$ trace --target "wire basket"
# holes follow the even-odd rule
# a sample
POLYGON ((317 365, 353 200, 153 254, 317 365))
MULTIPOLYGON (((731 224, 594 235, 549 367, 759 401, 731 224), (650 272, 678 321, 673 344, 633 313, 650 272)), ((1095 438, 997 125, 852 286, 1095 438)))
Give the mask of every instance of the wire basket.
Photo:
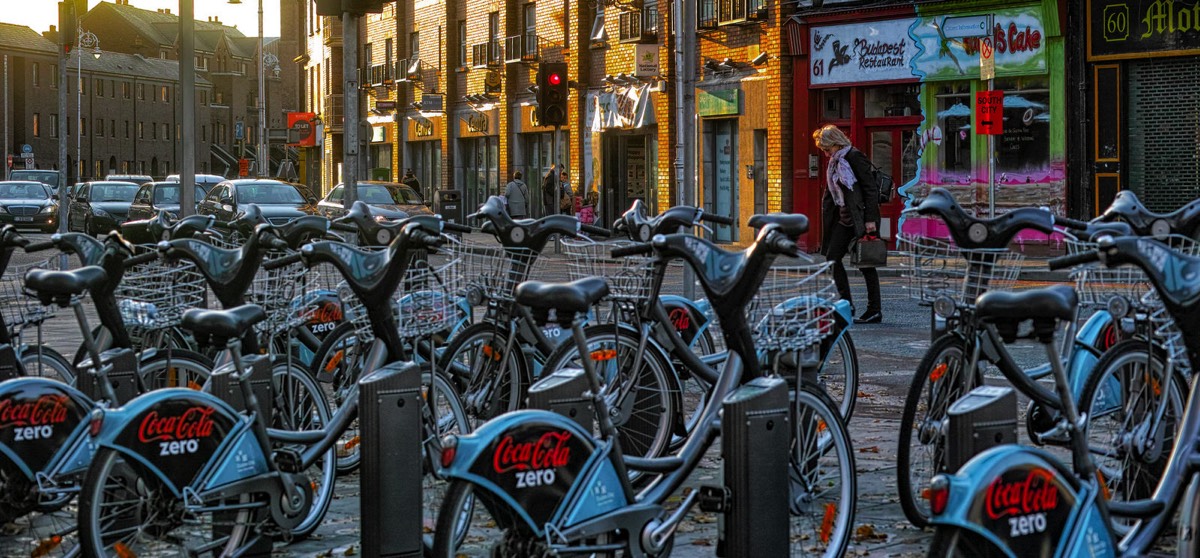
POLYGON ((820 341, 832 332, 832 318, 833 304, 838 298, 832 277, 832 261, 818 264, 791 266, 775 266, 770 269, 757 294, 747 309, 747 316, 757 349, 790 351, 804 349, 820 341))
POLYGON ((911 298, 923 303, 932 303, 935 299, 945 296, 951 298, 961 305, 973 305, 976 298, 989 290, 1010 290, 1015 286, 1025 255, 1005 249, 968 249, 960 248, 945 240, 901 234, 897 239, 897 248, 901 255, 900 267, 907 283, 905 287, 911 298))
POLYGON ((610 291, 609 298, 618 301, 638 302, 650 298, 653 285, 653 273, 652 258, 648 256, 634 256, 615 258, 611 255, 612 249, 635 244, 629 241, 596 242, 584 240, 564 239, 562 243, 563 251, 567 257, 567 270, 571 281, 591 277, 602 277, 607 281, 610 291))
POLYGON ((11 335, 14 335, 26 326, 39 324, 55 314, 57 306, 53 305, 43 306, 32 292, 25 289, 25 274, 32 269, 59 269, 59 258, 53 257, 26 264, 10 264, 0 279, 0 313, 11 335))
MULTIPOLYGON (((1153 287, 1143 271, 1134 265, 1124 265, 1110 268, 1101 262, 1072 268, 1071 273, 1076 282, 1076 288, 1081 305, 1105 308, 1113 297, 1120 296, 1135 307, 1143 306, 1145 310, 1153 312, 1154 308, 1162 304, 1154 297, 1146 297, 1153 292, 1153 287)), ((1177 235, 1173 235, 1160 239, 1172 249, 1193 256, 1200 256, 1200 244, 1190 238, 1177 235)), ((1096 243, 1067 238, 1066 245, 1068 255, 1094 251, 1098 248, 1096 243)))
POLYGON ((405 278, 397 294, 396 314, 400 337, 405 339, 427 336, 449 329, 467 313, 459 304, 463 278, 458 259, 438 266, 432 265, 426 260, 419 260, 410 265, 405 278))
MULTIPOLYGON (((296 295, 298 285, 304 284, 308 271, 302 263, 295 263, 275 269, 266 269, 260 266, 247 293, 247 301, 261 306, 266 313, 267 318, 255 326, 256 330, 261 333, 276 333, 287 329, 296 319, 293 302, 296 295)), ((264 255, 264 261, 283 257, 289 253, 284 251, 267 251, 264 255)))
POLYGON ((479 289, 487 298, 512 304, 517 285, 530 278, 539 259, 537 252, 522 248, 507 248, 498 244, 484 244, 468 240, 448 242, 444 248, 452 259, 459 260, 460 271, 463 277, 461 288, 465 290, 479 289))
MULTIPOLYGON (((203 305, 206 286, 204 278, 193 262, 181 259, 173 262, 156 259, 126 270, 115 292, 121 317, 127 327, 153 330, 171 327, 178 325, 185 310, 203 305)), ((155 246, 135 246, 135 255, 157 250, 155 246)))
POLYGON ((1186 376, 1191 377, 1191 368, 1186 346, 1182 331, 1180 330, 1155 291, 1151 290, 1143 296, 1141 301, 1143 305, 1150 309, 1150 322, 1153 327, 1153 333, 1155 340, 1165 349, 1167 362, 1171 362, 1176 367, 1186 376))

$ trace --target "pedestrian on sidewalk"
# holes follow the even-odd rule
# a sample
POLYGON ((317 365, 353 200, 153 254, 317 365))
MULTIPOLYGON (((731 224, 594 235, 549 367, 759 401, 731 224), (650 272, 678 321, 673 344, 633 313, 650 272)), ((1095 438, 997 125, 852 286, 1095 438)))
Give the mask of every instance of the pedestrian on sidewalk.
POLYGON ((529 217, 528 206, 529 198, 527 185, 522 181, 523 173, 518 170, 513 173, 511 181, 506 185, 505 196, 506 202, 510 216, 514 219, 521 219, 529 217))
MULTIPOLYGON (((864 153, 852 146, 848 137, 835 125, 826 125, 812 132, 815 145, 829 158, 826 170, 825 188, 822 195, 822 254, 833 263, 833 276, 840 297, 850 302, 853 311, 853 302, 847 274, 842 261, 854 241, 867 235, 877 233, 879 220, 878 184, 873 175, 871 164, 864 153)), ((878 323, 882 321, 880 286, 877 269, 864 267, 859 269, 867 285, 868 301, 866 311, 855 319, 855 323, 878 323)))

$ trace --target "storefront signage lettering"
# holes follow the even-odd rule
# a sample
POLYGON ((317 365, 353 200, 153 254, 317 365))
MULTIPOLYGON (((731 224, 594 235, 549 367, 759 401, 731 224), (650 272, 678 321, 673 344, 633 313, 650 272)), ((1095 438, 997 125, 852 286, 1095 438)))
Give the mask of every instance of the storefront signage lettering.
POLYGON ((913 19, 896 20, 818 27, 813 28, 810 37, 810 55, 811 85, 816 86, 915 79, 909 64, 917 52, 908 32, 913 23, 913 19))
MULTIPOLYGON (((1044 74, 1047 70, 1046 32, 1040 7, 1026 7, 994 10, 993 25, 990 37, 994 51, 995 76, 999 77, 1044 74)), ((919 42, 920 52, 911 65, 915 73, 921 75, 925 81, 976 79, 980 76, 980 54, 981 38, 952 39, 947 37, 941 27, 947 16, 931 16, 918 19, 910 33, 919 42)))
POLYGON ((660 72, 659 63, 659 44, 654 44, 640 44, 636 45, 636 55, 634 75, 638 77, 658 77, 660 72))
POLYGON ((498 121, 499 113, 498 108, 485 111, 478 111, 472 110, 459 113, 459 137, 480 137, 496 134, 499 127, 498 121))
POLYGON ((740 114, 741 89, 727 89, 723 90, 708 91, 700 90, 697 96, 699 116, 723 116, 740 114))
POLYGON ((434 135, 434 129, 433 122, 427 119, 414 119, 413 124, 414 132, 416 137, 430 137, 434 135))
POLYGON ((466 117, 467 126, 469 131, 477 133, 486 134, 489 130, 489 120, 486 114, 478 112, 474 112, 466 117))
POLYGON ((1160 55, 1173 55, 1194 54, 1200 52, 1200 0, 1166 0, 1144 1, 1116 0, 1094 0, 1088 3, 1089 36, 1090 58, 1094 60, 1115 59, 1160 55))

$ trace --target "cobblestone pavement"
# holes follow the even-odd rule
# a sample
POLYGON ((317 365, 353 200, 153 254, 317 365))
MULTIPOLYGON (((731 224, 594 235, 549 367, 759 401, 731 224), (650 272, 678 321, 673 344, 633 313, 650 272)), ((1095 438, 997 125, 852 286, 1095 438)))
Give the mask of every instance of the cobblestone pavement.
MULTIPOLYGON (((855 326, 853 333, 860 362, 860 398, 850 427, 857 460, 859 496, 856 523, 858 537, 851 546, 848 555, 890 557, 924 556, 931 534, 908 526, 897 502, 895 486, 895 461, 899 416, 912 372, 928 344, 928 312, 905 297, 898 278, 884 278, 884 324, 855 326)), ((359 477, 355 474, 338 480, 335 499, 324 523, 311 539, 288 546, 277 546, 276 556, 350 556, 360 554, 359 497, 359 477)), ((679 529, 674 557, 714 556, 716 516, 695 510, 679 529)), ((73 320, 61 315, 48 325, 45 335, 51 346, 68 355, 75 353, 78 338, 73 320)), ((686 484, 690 487, 716 482, 719 474, 719 441, 686 484)), ((28 555, 28 538, 22 541, 20 525, 9 525, 0 540, 0 556, 28 555)), ((1023 366, 1038 363, 1039 353, 1036 347, 1017 348, 1015 354, 1023 366)), ((865 294, 859 279, 851 277, 861 309, 865 304, 865 294)), ((560 255, 548 259, 548 269, 561 269, 566 263, 560 255)))

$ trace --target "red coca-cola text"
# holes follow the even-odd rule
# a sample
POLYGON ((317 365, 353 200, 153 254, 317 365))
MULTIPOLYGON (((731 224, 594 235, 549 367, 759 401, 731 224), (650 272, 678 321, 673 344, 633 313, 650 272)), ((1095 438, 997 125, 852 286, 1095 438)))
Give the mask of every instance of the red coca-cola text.
POLYGON ((324 302, 318 308, 314 310, 309 319, 309 324, 320 324, 334 322, 339 322, 343 320, 343 313, 339 304, 331 302, 324 302))
POLYGON ((13 426, 18 427, 48 425, 54 425, 62 423, 68 418, 68 399, 65 395, 57 394, 43 394, 35 401, 7 399, 0 401, 0 428, 13 426))
POLYGON ((670 311, 669 315, 669 319, 677 331, 682 333, 690 328, 690 316, 687 310, 683 308, 677 308, 670 311))
POLYGON ((570 451, 566 444, 571 438, 571 433, 567 431, 544 433, 538 440, 516 443, 511 436, 507 436, 500 441, 495 451, 493 465, 496 473, 503 473, 511 471, 525 471, 555 468, 566 466, 570 460, 570 451))
POLYGON ((997 478, 986 490, 985 511, 990 519, 998 520, 1008 516, 1020 516, 1034 513, 1052 511, 1057 508, 1059 492, 1053 481, 1052 474, 1043 468, 1031 469, 1025 479, 1014 481, 1006 481, 1002 478, 997 478))
POLYGON ((138 435, 140 441, 145 443, 206 438, 212 434, 214 424, 211 416, 215 410, 211 407, 196 406, 186 410, 181 414, 173 416, 160 416, 157 411, 152 411, 146 415, 139 426, 138 435))

